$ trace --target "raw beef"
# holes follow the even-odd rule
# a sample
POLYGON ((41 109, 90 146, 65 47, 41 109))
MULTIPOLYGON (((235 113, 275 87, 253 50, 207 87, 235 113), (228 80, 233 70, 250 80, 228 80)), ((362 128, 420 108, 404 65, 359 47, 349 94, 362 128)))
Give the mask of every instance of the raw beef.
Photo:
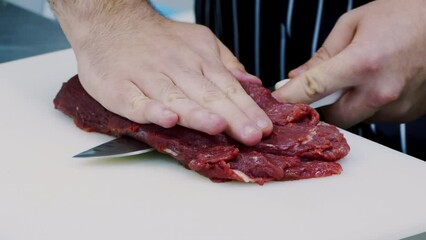
POLYGON ((257 84, 242 82, 243 87, 272 120, 274 125, 272 134, 253 147, 242 145, 224 134, 212 136, 204 133, 178 126, 168 129, 152 124, 138 124, 113 113, 107 110, 84 91, 77 75, 64 84, 54 100, 55 107, 74 119, 75 124, 83 130, 103 133, 116 136, 127 135, 150 145, 160 152, 170 155, 176 159, 184 166, 201 174, 216 182, 235 180, 245 182, 254 182, 260 184, 270 181, 294 180, 327 176, 340 173, 343 169, 336 161, 347 155, 350 149, 345 139, 336 127, 320 121, 318 113, 306 104, 283 104, 276 101, 267 89, 257 84))

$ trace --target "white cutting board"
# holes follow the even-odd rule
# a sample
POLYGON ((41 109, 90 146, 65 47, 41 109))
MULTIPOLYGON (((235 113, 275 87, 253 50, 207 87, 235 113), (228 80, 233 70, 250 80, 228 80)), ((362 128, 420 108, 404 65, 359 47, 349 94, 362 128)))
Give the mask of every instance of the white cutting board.
POLYGON ((124 159, 80 160, 70 158, 77 153, 112 138, 94 133, 86 133, 75 127, 71 120, 60 112, 54 110, 52 100, 63 82, 76 73, 75 58, 70 50, 55 53, 0 65, 1 152, 0 165, 0 239, 64 240, 88 239, 245 239, 398 239, 426 231, 426 163, 344 131, 344 133, 352 149, 348 157, 341 161, 344 171, 338 176, 301 181, 268 183, 263 186, 231 182, 218 184, 185 169, 169 157, 156 153, 124 159))

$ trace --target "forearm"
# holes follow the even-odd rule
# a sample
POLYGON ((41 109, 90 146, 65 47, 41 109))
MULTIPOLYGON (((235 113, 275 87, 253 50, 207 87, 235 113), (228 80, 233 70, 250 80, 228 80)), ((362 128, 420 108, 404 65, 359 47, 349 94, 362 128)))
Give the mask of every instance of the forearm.
POLYGON ((98 37, 109 38, 113 38, 114 34, 118 34, 122 31, 128 30, 135 27, 135 22, 142 23, 148 21, 153 21, 161 19, 160 15, 154 10, 146 0, 49 0, 50 5, 54 12, 63 30, 74 49, 79 49, 83 48, 88 44, 97 40, 98 37))

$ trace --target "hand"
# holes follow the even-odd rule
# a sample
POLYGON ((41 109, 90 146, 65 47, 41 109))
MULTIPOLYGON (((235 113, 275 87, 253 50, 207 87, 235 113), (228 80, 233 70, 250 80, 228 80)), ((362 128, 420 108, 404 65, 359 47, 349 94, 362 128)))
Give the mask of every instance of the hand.
POLYGON ((73 45, 78 61, 79 75, 83 86, 93 97, 109 110, 138 123, 154 123, 167 128, 177 124, 213 135, 223 131, 244 144, 253 145, 260 141, 263 135, 268 135, 272 130, 272 124, 269 118, 245 92, 238 81, 252 81, 261 84, 260 80, 246 72, 241 64, 233 55, 215 36, 208 28, 199 25, 175 22, 165 19, 153 10, 143 18, 136 15, 131 16, 131 12, 116 12, 119 16, 111 16, 114 20, 106 20, 106 23, 98 22, 90 33, 90 37, 76 36, 73 45))
POLYGON ((280 101, 289 102, 300 102, 311 103, 339 89, 348 90, 336 104, 323 108, 325 120, 344 128, 350 127, 361 121, 375 122, 386 121, 409 121, 426 114, 426 2, 422 0, 377 0, 368 4, 344 14, 338 21, 323 45, 309 61, 300 67, 290 72, 289 77, 293 79, 284 87, 273 93, 274 97, 280 101))

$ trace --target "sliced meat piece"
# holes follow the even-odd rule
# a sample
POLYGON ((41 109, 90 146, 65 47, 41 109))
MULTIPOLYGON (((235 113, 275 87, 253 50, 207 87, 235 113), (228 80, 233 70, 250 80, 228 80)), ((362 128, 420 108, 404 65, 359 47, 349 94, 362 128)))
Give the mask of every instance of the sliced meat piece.
POLYGON ((282 126, 275 125, 272 134, 255 146, 256 151, 265 152, 274 154, 300 157, 304 161, 314 160, 331 161, 335 161, 344 157, 349 152, 349 148, 342 134, 333 126, 323 122, 321 122, 317 125, 303 124, 289 124, 282 126))
POLYGON ((341 165, 335 162, 329 162, 313 161, 311 162, 302 162, 300 166, 291 167, 285 170, 284 178, 281 180, 298 180, 303 179, 323 177, 341 173, 342 169, 341 165))

